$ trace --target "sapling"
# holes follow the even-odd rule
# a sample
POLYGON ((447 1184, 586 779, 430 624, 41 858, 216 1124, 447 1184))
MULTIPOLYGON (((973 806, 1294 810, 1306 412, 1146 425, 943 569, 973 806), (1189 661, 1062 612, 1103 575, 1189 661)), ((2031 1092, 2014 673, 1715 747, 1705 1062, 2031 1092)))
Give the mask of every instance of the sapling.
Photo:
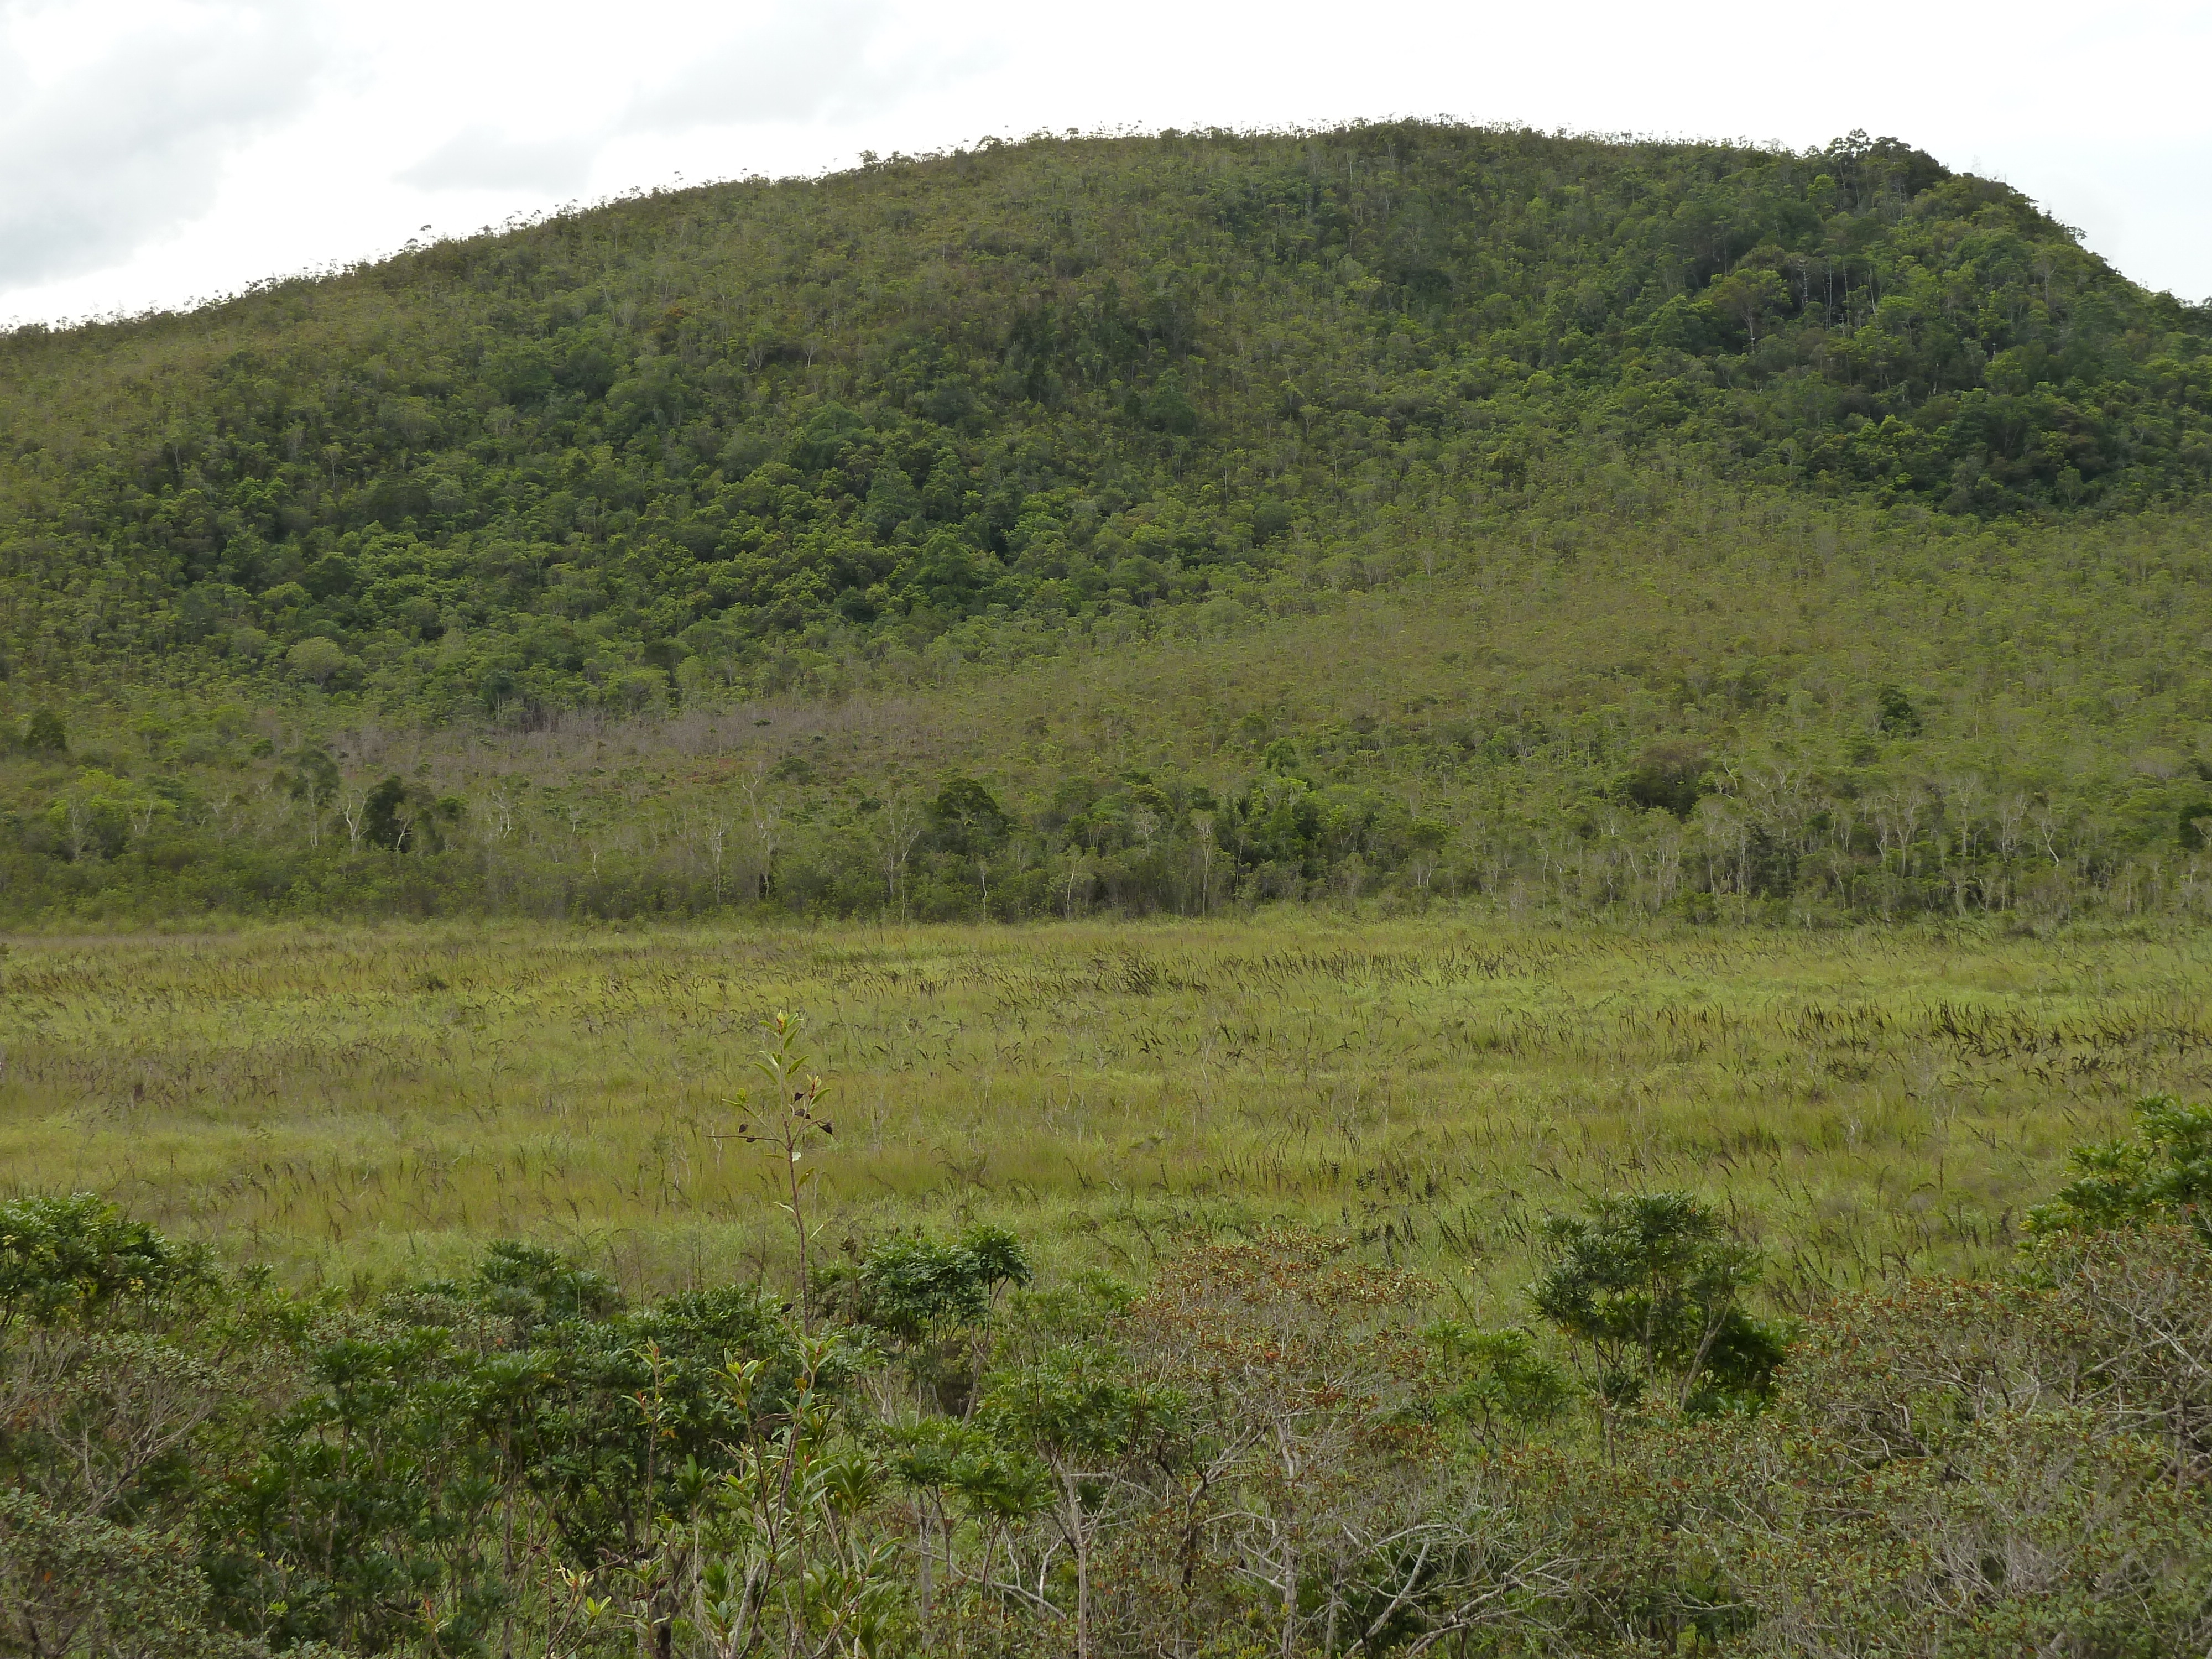
MULTIPOLYGON (((802 1334, 811 1335, 811 1310, 808 1255, 809 1233, 804 1211, 805 1190, 817 1171, 799 1168, 807 1152, 829 1141, 834 1127, 819 1110, 826 1086, 820 1076, 806 1072, 806 1057, 798 1046, 805 1018, 779 1011, 769 1023, 756 1066, 771 1086, 763 1117, 738 1122, 736 1135, 745 1143, 767 1149, 780 1159, 790 1196, 778 1205, 793 1218, 797 1246, 799 1319, 802 1334)), ((731 1104, 743 1108, 749 1097, 742 1091, 731 1104)))

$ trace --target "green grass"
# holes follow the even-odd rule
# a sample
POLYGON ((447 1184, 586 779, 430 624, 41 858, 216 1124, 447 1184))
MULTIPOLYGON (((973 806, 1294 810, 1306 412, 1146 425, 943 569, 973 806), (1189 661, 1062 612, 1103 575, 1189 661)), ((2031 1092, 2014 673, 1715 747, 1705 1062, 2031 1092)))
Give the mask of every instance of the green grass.
POLYGON ((149 1221, 306 1280, 429 1273, 501 1234, 564 1243, 639 1287, 781 1272, 790 1237, 760 1157, 732 1135, 763 1015, 802 1010, 831 1093, 837 1139, 821 1165, 824 1248, 894 1227, 984 1217, 1015 1226, 1054 1267, 1096 1266, 1136 1276, 1188 1241, 1293 1221, 1357 1231, 1374 1254, 1435 1271, 1491 1319, 1516 1319, 1532 1224, 1598 1190, 1681 1186, 1719 1198, 1768 1250, 1771 1286, 1784 1306, 1900 1268, 1988 1269, 2009 1252, 2023 1209, 2057 1185, 2069 1146, 2116 1131, 2134 1097, 2160 1088, 2202 1095, 2212 1044, 2212 946, 2201 935, 1880 929, 1823 933, 1527 930, 1463 921, 1335 921, 1310 912, 1238 922, 747 931, 436 927, 13 939, 0 1004, 0 1189, 99 1189, 149 1221))

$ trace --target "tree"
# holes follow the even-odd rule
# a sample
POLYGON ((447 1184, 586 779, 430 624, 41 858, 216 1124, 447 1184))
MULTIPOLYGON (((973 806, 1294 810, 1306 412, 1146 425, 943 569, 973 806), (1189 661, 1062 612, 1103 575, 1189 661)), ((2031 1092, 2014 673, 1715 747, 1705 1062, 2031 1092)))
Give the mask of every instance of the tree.
POLYGON ((907 915, 908 898, 904 877, 908 862, 925 829, 924 814, 918 810, 912 793, 904 788, 894 791, 877 817, 875 830, 875 850, 885 878, 888 902, 897 906, 902 921, 907 915))
POLYGON ((1425 1290, 1412 1275, 1370 1268, 1347 1259, 1344 1243, 1304 1233, 1276 1233, 1252 1244, 1216 1245, 1192 1251, 1165 1266, 1156 1288, 1133 1307, 1126 1324, 1148 1381, 1187 1400, 1186 1436, 1199 1444, 1184 1470, 1180 1523, 1191 1553, 1206 1528, 1235 1540, 1233 1572, 1255 1581, 1270 1601, 1278 1655, 1291 1659, 1316 1622, 1331 1651, 1344 1633, 1372 1644, 1407 1603, 1429 1559, 1418 1499, 1434 1446, 1413 1410, 1426 1367, 1413 1322, 1425 1290))
POLYGON ((1574 1390, 1558 1366, 1539 1351, 1532 1334, 1525 1330, 1482 1331, 1443 1320, 1425 1331, 1444 1376, 1437 1404, 1443 1413, 1470 1422, 1486 1442, 1494 1439, 1502 1426, 1537 1425, 1557 1416, 1574 1398, 1574 1390))
POLYGON ((1785 305, 1788 298, 1787 287, 1781 276, 1771 270, 1742 267, 1715 280, 1705 292, 1714 307, 1743 325, 1750 345, 1755 349, 1759 337, 1759 324, 1767 313, 1785 305))
POLYGON ((1188 436, 1197 433, 1200 425, 1200 414, 1185 392, 1180 375, 1172 369, 1162 374, 1152 392, 1143 404, 1145 423, 1155 431, 1176 436, 1188 436))
POLYGON ((361 836, 371 844, 393 851, 403 850, 419 812, 419 806, 405 784, 398 775, 390 775, 368 792, 362 806, 361 836))
POLYGON ((58 1198, 28 1197, 0 1203, 0 1336, 19 1316, 46 1322, 85 1317, 129 1297, 155 1297, 206 1278, 208 1267, 200 1253, 176 1245, 148 1224, 125 1218, 116 1206, 88 1193, 58 1198))
POLYGON ((775 861, 783 817, 781 805, 766 787, 770 775, 765 768, 757 765, 744 786, 758 859, 756 897, 764 902, 769 896, 773 884, 775 861))
POLYGON ((970 776, 957 775, 946 780, 928 810, 938 841, 945 850, 966 859, 986 857, 1004 842, 1012 826, 1009 817, 986 787, 970 776))
POLYGON ((62 716, 53 709, 42 708, 33 712, 27 720, 22 733, 22 746, 32 754, 60 755, 68 751, 67 732, 62 716))
POLYGON ((302 744, 290 757, 290 771, 278 774, 278 786, 305 806, 310 847, 319 847, 324 814, 341 792, 342 778, 338 765, 326 746, 319 744, 302 744))
POLYGON ((58 1513, 29 1492, 0 1489, 0 1652, 34 1656, 40 1659, 250 1659, 264 1650, 210 1623, 207 1616, 208 1591, 189 1539, 113 1523, 94 1516, 58 1513))
POLYGON ((716 813, 708 817, 703 827, 703 836, 712 872, 714 903, 719 908, 724 900, 724 872, 730 823, 725 816, 716 813))
POLYGON ((1586 1218, 1550 1216, 1543 1232, 1551 1262, 1529 1291, 1534 1308, 1588 1355, 1586 1376, 1609 1430, 1613 1413, 1637 1400, 1651 1381, 1669 1373, 1679 1379, 1675 1404, 1679 1409, 1762 1391, 1784 1356, 1780 1335, 1743 1310, 1740 1298, 1758 1275, 1757 1254, 1729 1237, 1712 1206, 1685 1193, 1658 1193, 1601 1200, 1586 1218))
POLYGON ((336 799, 337 812, 348 832, 349 852, 358 853, 365 838, 368 827, 367 810, 368 793, 356 786, 342 787, 336 799))
POLYGON ((117 776, 100 769, 87 768, 61 792, 48 810, 48 818, 74 862, 91 853, 111 858, 122 852, 135 835, 143 836, 156 818, 167 816, 174 811, 172 801, 135 781, 117 776))
MULTIPOLYGON (((887 1472, 882 1462, 864 1446, 840 1439, 835 1395, 858 1358, 840 1333, 799 1339, 795 1376, 781 1399, 764 1399, 769 1369, 760 1358, 732 1358, 725 1382, 739 1417, 757 1428, 732 1449, 734 1467, 716 1481, 693 1463, 678 1473, 693 1519, 666 1541, 690 1557, 696 1577, 696 1623, 708 1637, 714 1659, 777 1652, 795 1659, 830 1659, 878 1652, 896 1608, 895 1551, 890 1541, 871 1542, 858 1524, 887 1472)), ((659 1655, 671 1653, 677 1608, 666 1580, 681 1577, 656 1562, 640 1577, 637 1623, 659 1655)))
POLYGON ((1053 1520, 1073 1559, 1077 1588, 1073 1621, 1075 1659, 1091 1659, 1092 1572, 1103 1505, 1113 1486, 1117 1465, 1131 1446, 1146 1413, 1146 1402, 1111 1351, 1094 1343, 1056 1349, 994 1381, 982 1404, 982 1419, 1003 1440, 1034 1453, 1049 1470, 1054 1486, 1053 1520))
POLYGON ((1653 744, 1644 750, 1621 783, 1622 792, 1633 804, 1646 810, 1662 809, 1686 820, 1711 786, 1705 776, 1711 758, 1702 745, 1682 739, 1653 744))
POLYGON ((1030 1283, 1031 1267, 1018 1239, 1001 1227, 974 1224, 951 1244, 921 1237, 889 1239, 869 1250, 851 1276, 849 1301, 854 1317, 892 1336, 904 1348, 918 1388, 939 1407, 963 1413, 972 1407, 991 1315, 1006 1290, 1030 1283))
POLYGON ((1895 684, 1881 688, 1877 699, 1878 724, 1884 733, 1895 737, 1917 737, 1923 731, 1922 718, 1909 696, 1895 684))
POLYGON ((921 498, 905 471, 894 462, 877 466, 866 499, 865 514, 870 526, 880 539, 890 540, 900 528, 920 519, 923 510, 921 498))
POLYGON ((320 687, 346 666, 348 659, 343 649, 330 639, 320 636, 311 636, 293 645, 286 653, 286 663, 295 674, 320 687))

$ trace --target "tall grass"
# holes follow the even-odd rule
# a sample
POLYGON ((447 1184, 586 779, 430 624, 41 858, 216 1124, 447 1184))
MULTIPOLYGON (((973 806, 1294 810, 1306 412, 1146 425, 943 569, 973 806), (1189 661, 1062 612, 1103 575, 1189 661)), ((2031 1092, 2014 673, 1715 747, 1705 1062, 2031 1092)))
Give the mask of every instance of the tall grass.
POLYGON ((147 1219, 309 1281, 435 1272, 494 1235, 522 1235, 570 1247, 640 1288, 784 1269, 790 1237, 761 1157, 735 1137, 761 1018, 777 1008, 805 1013, 837 1133, 819 1170, 823 1250, 892 1228, 986 1218, 1018 1229, 1050 1263, 1138 1274, 1183 1243, 1294 1220, 1355 1232, 1376 1256, 1435 1271, 1487 1317, 1512 1317, 1540 1215, 1606 1188, 1686 1187, 1720 1200, 1768 1249, 1773 1294, 1787 1306, 1902 1268, 1981 1269, 2010 1249, 2023 1206, 2050 1191, 2069 1145, 2107 1133, 2142 1092, 2202 1090, 2212 1061, 2212 945, 2192 933, 2017 936, 1906 928, 1824 933, 1553 931, 1430 921, 1343 923, 1305 913, 1240 922, 746 932, 449 926, 13 941, 0 1000, 0 1190, 99 1189, 147 1219))

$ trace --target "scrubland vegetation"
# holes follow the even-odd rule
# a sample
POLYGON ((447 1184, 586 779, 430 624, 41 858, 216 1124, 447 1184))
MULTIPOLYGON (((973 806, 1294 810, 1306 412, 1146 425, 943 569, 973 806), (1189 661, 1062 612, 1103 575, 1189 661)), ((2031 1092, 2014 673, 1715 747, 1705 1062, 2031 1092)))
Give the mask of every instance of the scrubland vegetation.
POLYGON ((1263 604, 1204 604, 1097 629, 1027 661, 1012 624, 927 676, 626 717, 572 710, 525 729, 419 723, 351 708, 163 699, 33 710, 0 773, 0 912, 56 926, 202 914, 988 920, 1241 913, 1280 900, 1401 913, 1442 903, 1484 914, 1814 924, 1917 916, 2001 916, 2034 927, 2077 916, 2201 918, 2212 878, 2212 686, 2201 525, 2188 515, 1932 538, 1788 501, 1745 501, 1623 477, 1609 514, 1585 504, 1553 545, 1476 541, 1371 590, 1274 586, 1263 604))
POLYGON ((2015 191, 1863 133, 1807 154, 1402 124, 1319 133, 1045 141, 622 201, 170 316, 0 335, 0 1655, 51 1659, 804 1659, 1685 1655, 2141 1659, 2212 1649, 2211 1025, 2212 613, 2205 603, 2212 311, 2136 289, 2015 191))
POLYGON ((2212 1270, 2197 1206, 2212 1183, 2212 1116, 2179 1102, 2206 1076, 2204 945, 2191 933, 2037 938, 1894 927, 1815 934, 1561 930, 1276 922, 726 933, 396 929, 16 941, 7 957, 3 1161, 22 1197, 0 1206, 0 1644, 20 1654, 447 1654, 2172 1653, 2209 1637, 2203 1379, 2212 1270))

